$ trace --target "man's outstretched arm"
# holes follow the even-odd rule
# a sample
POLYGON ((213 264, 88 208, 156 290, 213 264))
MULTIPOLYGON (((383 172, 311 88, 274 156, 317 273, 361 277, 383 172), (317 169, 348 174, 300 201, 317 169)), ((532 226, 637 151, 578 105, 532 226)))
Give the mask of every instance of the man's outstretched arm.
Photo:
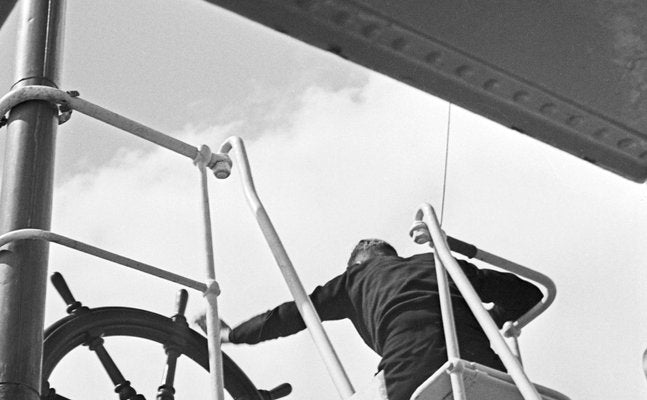
MULTIPOLYGON (((232 329, 229 335, 229 342, 236 343, 254 344, 264 341, 291 335, 307 328, 294 301, 290 301, 249 319, 232 329)), ((345 288, 345 275, 342 274, 328 282, 323 286, 319 286, 310 294, 310 298, 321 320, 335 320, 345 318, 352 309, 345 288)))
POLYGON ((305 329, 305 324, 297 308, 295 303, 291 301, 282 304, 266 312, 253 317, 237 326, 230 331, 228 339, 232 343, 256 344, 263 341, 274 339, 291 335, 305 329))

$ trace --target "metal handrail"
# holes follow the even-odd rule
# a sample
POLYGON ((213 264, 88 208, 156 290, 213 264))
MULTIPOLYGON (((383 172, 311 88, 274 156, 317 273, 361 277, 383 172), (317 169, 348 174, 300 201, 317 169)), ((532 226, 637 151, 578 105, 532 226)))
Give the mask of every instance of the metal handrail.
MULTIPOLYGON (((495 322, 483 305, 480 298, 455 259, 452 255, 444 233, 441 229, 434 210, 428 203, 423 203, 416 214, 415 220, 425 222, 430 240, 429 245, 435 248, 435 252, 442 262, 438 267, 445 268, 450 275, 477 320, 490 341, 492 347, 499 356, 511 377, 525 400, 542 400, 534 386, 525 373, 520 362, 507 345, 495 322)), ((450 299, 444 300, 451 303, 450 299)))
POLYGON ((58 244, 69 248, 143 272, 202 292, 207 300, 207 314, 209 321, 207 336, 209 348, 209 356, 210 374, 212 386, 212 398, 216 400, 224 400, 223 391, 224 387, 222 367, 222 358, 220 350, 219 329, 219 321, 217 311, 217 298, 219 291, 214 275, 208 277, 207 284, 193 280, 177 274, 108 251, 67 237, 53 232, 39 229, 19 229, 0 235, 0 248, 12 242, 20 240, 40 240, 58 244))
MULTIPOLYGON (((454 400, 466 400, 466 393, 463 378, 463 369, 460 363, 460 353, 454 315, 449 289, 449 285, 447 276, 447 272, 445 268, 435 268, 439 295, 442 322, 446 345, 446 349, 448 361, 452 363, 449 371, 450 381, 454 400)), ((438 255, 435 251, 434 256, 435 265, 443 265, 438 255)))
MULTIPOLYGON (((3 116, 19 103, 35 100, 45 101, 59 105, 66 109, 77 111, 134 135, 142 139, 149 141, 167 149, 194 160, 199 156, 200 149, 165 134, 92 103, 82 98, 59 89, 46 86, 31 85, 15 89, 4 95, 0 100, 0 116, 3 116)), ((226 161, 218 154, 214 153, 208 164, 210 167, 221 161, 226 161)))
POLYGON ((509 331, 513 329, 520 330, 546 310, 555 300, 557 291, 555 283, 547 276, 541 273, 506 259, 479 249, 475 246, 449 236, 447 236, 447 240, 450 250, 461 254, 469 258, 473 258, 513 273, 538 284, 544 288, 544 295, 540 302, 527 312, 511 324, 507 330, 504 327, 504 334, 513 335, 509 331))
POLYGON ((324 362, 341 398, 346 399, 353 395, 354 389, 323 327, 320 319, 294 268, 276 231, 256 192, 244 144, 240 137, 229 137, 221 146, 219 152, 227 155, 232 149, 235 155, 236 165, 239 169, 244 193, 248 204, 258 223, 292 295, 298 310, 302 317, 324 362))
POLYGON ((0 236, 0 248, 12 242, 20 240, 40 240, 54 243, 109 261, 185 286, 202 292, 206 292, 207 286, 205 283, 199 282, 165 270, 105 250, 70 238, 53 232, 39 229, 19 229, 4 234, 0 236))

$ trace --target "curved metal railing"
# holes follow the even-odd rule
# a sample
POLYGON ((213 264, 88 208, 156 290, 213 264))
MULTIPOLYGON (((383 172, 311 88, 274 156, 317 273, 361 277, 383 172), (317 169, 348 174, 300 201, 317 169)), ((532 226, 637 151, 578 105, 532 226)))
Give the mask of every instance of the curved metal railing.
MULTIPOLYGON (((479 296, 452 255, 444 233, 441 229, 434 210, 427 202, 420 206, 414 220, 425 223, 414 226, 413 235, 417 243, 427 243, 435 249, 435 255, 442 263, 436 264, 443 267, 435 269, 446 269, 450 275, 469 307, 490 341, 492 347, 499 356, 511 377, 525 400, 542 400, 534 386, 525 373, 518 358, 513 353, 506 343, 504 338, 493 319, 483 305, 479 296)), ((460 367, 450 372, 456 378, 451 380, 455 399, 460 400, 466 399, 461 385, 453 382, 462 382, 460 367)), ((446 337, 448 352, 448 358, 456 357, 456 354, 450 354, 449 350, 457 347, 455 329, 453 321, 450 322, 452 333, 446 337)), ((439 288, 441 295, 441 306, 445 315, 447 309, 451 310, 451 302, 447 288, 443 290, 439 288)), ((447 282, 439 282, 439 286, 446 286, 447 282)), ((528 269, 523 267, 525 273, 528 269)))
POLYGON ((230 137, 220 146, 219 153, 227 154, 233 151, 235 155, 234 159, 240 171, 241 181, 246 199, 251 211, 256 219, 268 245, 295 301, 297 307, 329 372, 341 398, 346 399, 353 395, 354 389, 327 335, 324 330, 320 319, 294 268, 282 243, 271 221, 256 192, 245 148, 242 139, 238 137, 230 137))
POLYGON ((557 291, 556 286, 552 280, 547 276, 539 272, 506 259, 479 249, 475 246, 451 237, 447 235, 447 242, 451 250, 467 257, 477 259, 491 265, 513 273, 538 284, 543 287, 544 296, 539 303, 517 320, 512 323, 514 328, 521 329, 541 314, 554 302, 557 291))

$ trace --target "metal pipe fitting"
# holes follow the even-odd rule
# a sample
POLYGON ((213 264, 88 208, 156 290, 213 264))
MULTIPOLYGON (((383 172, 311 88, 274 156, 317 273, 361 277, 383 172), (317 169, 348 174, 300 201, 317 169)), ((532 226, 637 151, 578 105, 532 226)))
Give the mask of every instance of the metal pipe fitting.
POLYGON ((214 176, 218 179, 225 179, 230 176, 233 164, 231 159, 228 154, 216 153, 211 154, 211 159, 207 166, 213 172, 214 176))

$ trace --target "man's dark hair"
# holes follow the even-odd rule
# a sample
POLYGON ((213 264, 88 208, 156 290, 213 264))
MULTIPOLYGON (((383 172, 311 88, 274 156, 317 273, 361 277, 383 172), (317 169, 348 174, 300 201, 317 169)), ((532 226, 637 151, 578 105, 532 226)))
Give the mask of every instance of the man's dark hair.
POLYGON ((390 244, 383 240, 379 239, 364 239, 359 241, 353 250, 348 261, 348 266, 361 263, 377 256, 398 256, 397 251, 390 244))

